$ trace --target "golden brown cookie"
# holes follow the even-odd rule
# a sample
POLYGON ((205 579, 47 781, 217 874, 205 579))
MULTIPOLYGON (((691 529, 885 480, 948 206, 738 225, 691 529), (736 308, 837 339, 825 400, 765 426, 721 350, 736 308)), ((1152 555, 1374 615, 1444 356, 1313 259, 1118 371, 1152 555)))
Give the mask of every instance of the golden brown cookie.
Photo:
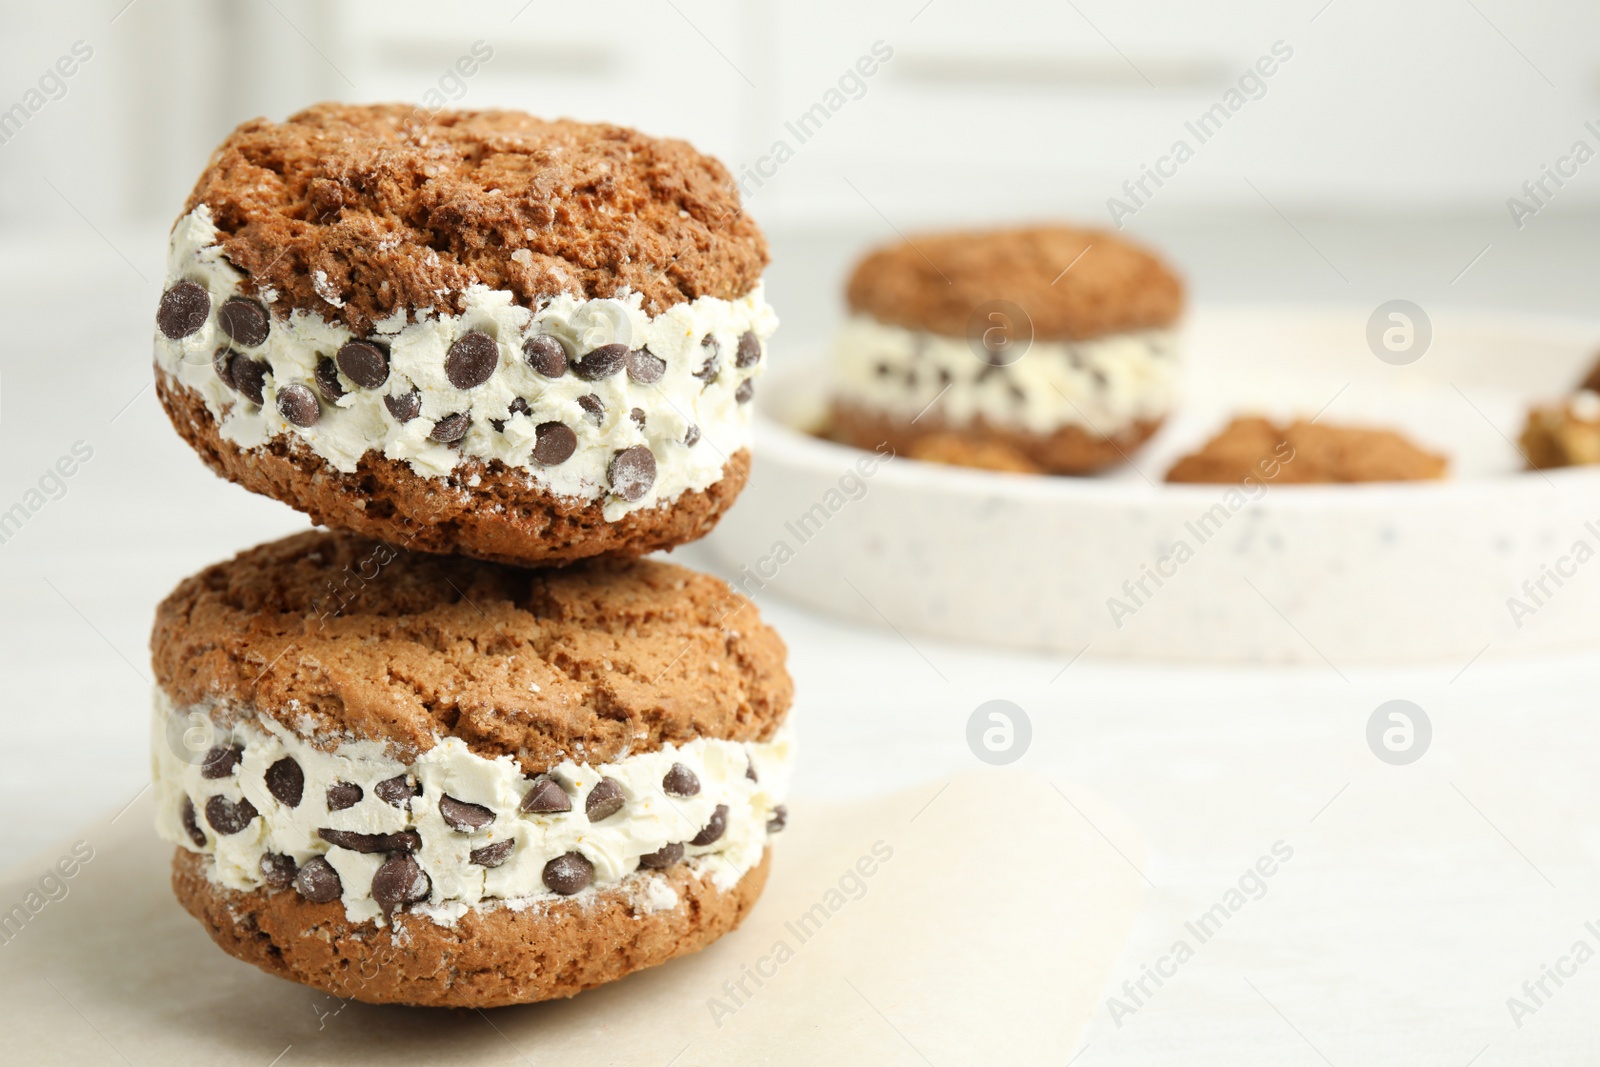
POLYGON ((238 128, 217 151, 173 229, 154 339, 158 392, 177 429, 222 475, 352 532, 408 540, 416 549, 533 563, 605 554, 634 556, 703 536, 741 487, 754 392, 776 319, 759 284, 767 249, 722 165, 685 145, 610 126, 544 121, 516 112, 425 112, 404 106, 322 104, 278 123, 257 119, 238 128))
POLYGON ((1572 397, 1555 403, 1535 406, 1530 410, 1519 442, 1531 469, 1549 469, 1569 466, 1600 464, 1600 394, 1586 389, 1572 397))
POLYGON ((544 571, 407 551, 347 534, 309 532, 256 548, 184 581, 159 607, 152 643, 156 690, 153 726, 157 831, 180 848, 173 879, 180 898, 228 952, 338 995, 390 1002, 483 1006, 564 995, 700 947, 737 923, 761 889, 770 837, 784 827, 793 742, 784 722, 792 694, 781 641, 725 583, 663 562, 590 562, 544 571), (375 985, 352 987, 349 967, 393 951, 405 961, 375 985))
POLYGON ((1174 403, 1180 368, 1175 324, 1183 308, 1183 284, 1157 257, 1112 233, 1059 226, 925 235, 872 252, 857 265, 847 289, 851 315, 836 342, 832 396, 835 431, 848 443, 867 448, 884 438, 900 442, 907 455, 931 449, 955 457, 948 435, 966 437, 970 456, 1013 453, 1001 466, 1016 471, 1031 465, 1046 473, 1083 474, 1120 462, 1162 423, 1174 403))
POLYGON ((1445 456, 1426 451, 1392 430, 1346 427, 1297 420, 1284 427, 1258 417, 1237 418, 1196 452, 1180 459, 1168 472, 1165 481, 1177 483, 1240 483, 1249 477, 1281 484, 1344 483, 1426 480, 1444 478, 1449 463, 1445 456))

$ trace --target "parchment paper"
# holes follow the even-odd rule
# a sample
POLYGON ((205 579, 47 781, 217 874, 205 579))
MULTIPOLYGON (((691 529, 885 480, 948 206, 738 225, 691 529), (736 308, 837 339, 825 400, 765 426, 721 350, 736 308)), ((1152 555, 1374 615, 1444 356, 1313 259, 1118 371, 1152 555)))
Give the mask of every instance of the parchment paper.
MULTIPOLYGON (((872 1063, 876 1064, 1063 1063, 1072 1053, 1127 938, 1140 899, 1142 848, 1135 830, 1100 801, 1022 773, 993 771, 966 776, 885 799, 827 808, 792 802, 789 829, 777 839, 769 888, 742 927, 707 950, 566 1001, 489 1011, 412 1009, 345 1002, 267 975, 222 953, 173 899, 167 883, 170 849, 152 835, 148 794, 116 818, 85 829, 79 836, 95 853, 72 877, 52 881, 43 907, 0 947, 0 995, 12 1020, 0 1044, 9 1062, 249 1065, 308 1063, 519 1063, 649 1065, 872 1063)), ((0 882, 0 907, 24 902, 58 858, 51 854, 0 882)))

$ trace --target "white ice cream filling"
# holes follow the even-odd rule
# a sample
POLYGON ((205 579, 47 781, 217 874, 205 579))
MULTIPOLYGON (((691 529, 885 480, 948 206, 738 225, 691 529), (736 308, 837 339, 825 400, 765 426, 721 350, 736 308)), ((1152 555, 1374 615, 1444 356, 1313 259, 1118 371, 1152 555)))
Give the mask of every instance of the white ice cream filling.
POLYGON ((1176 331, 1166 329, 1121 333, 1072 342, 1036 340, 1013 363, 993 367, 977 355, 967 339, 905 329, 857 314, 847 321, 834 345, 834 400, 896 418, 958 428, 976 421, 1046 435, 1071 425, 1108 438, 1137 422, 1163 419, 1175 402, 1180 377, 1179 340, 1176 331))
MULTIPOLYGON (((571 899, 593 899, 595 893, 622 887, 644 911, 671 909, 680 903, 662 871, 640 869, 640 857, 680 843, 689 872, 726 892, 762 860, 774 814, 786 796, 792 769, 793 737, 786 725, 768 742, 741 742, 703 738, 594 765, 566 760, 548 771, 572 802, 570 812, 527 814, 519 809, 533 782, 510 755, 492 759, 473 753, 459 737, 443 737, 410 765, 397 761, 381 741, 346 741, 326 752, 264 715, 224 730, 214 727, 207 707, 175 708, 158 688, 154 700, 152 740, 157 832, 166 840, 207 857, 206 877, 225 888, 247 891, 265 887, 262 858, 269 854, 292 858, 297 869, 323 856, 338 874, 347 918, 384 924, 388 918, 371 891, 374 876, 389 854, 334 846, 318 834, 323 828, 369 834, 415 833, 421 844, 411 853, 429 879, 428 895, 408 909, 449 926, 470 908, 526 908, 559 899, 543 882, 547 862, 576 851, 593 865, 593 882, 571 899), (286 804, 268 787, 267 770, 284 759, 293 759, 304 779, 298 804, 286 804), (620 786, 625 801, 620 811, 593 823, 585 813, 586 796, 604 777, 620 786), (243 828, 227 834, 211 824, 206 807, 215 796, 233 805, 246 800, 256 813, 243 828), (478 830, 458 830, 440 810, 444 797, 489 809, 493 819, 478 830), (422 791, 400 808, 382 799, 374 787, 404 773, 414 776, 422 791), (213 747, 240 749, 238 762, 218 778, 205 777, 203 757, 213 747), (700 787, 692 796, 668 795, 663 780, 677 763, 689 769, 700 787), (330 810, 328 788, 336 784, 360 786, 362 798, 344 810, 330 810), (472 861, 473 851, 512 841, 509 856, 492 868, 472 861), (713 820, 719 805, 726 808, 725 831, 705 846, 691 843, 713 820), (206 841, 198 846, 185 821, 186 804, 193 804, 193 824, 206 841)), ((294 884, 274 891, 297 893, 294 884)))
MULTIPOLYGON (((157 329, 154 355, 161 371, 201 396, 226 440, 245 450, 291 434, 337 470, 350 474, 368 451, 406 462, 419 477, 444 478, 467 460, 498 461, 527 472, 532 482, 559 497, 604 501, 605 519, 615 521, 629 512, 670 502, 686 491, 702 490, 719 481, 730 456, 750 444, 750 394, 766 360, 738 367, 739 339, 749 331, 764 345, 778 323, 760 287, 733 301, 704 296, 647 316, 637 291, 595 301, 555 295, 533 309, 516 304, 513 293, 475 284, 461 294, 466 308, 459 316, 425 308, 399 309, 365 336, 389 349, 389 374, 381 386, 365 389, 340 372, 341 398, 330 401, 318 388, 315 371, 356 335, 343 325, 297 307, 284 316, 271 312, 279 296, 269 289, 257 294, 270 313, 270 333, 258 347, 233 342, 219 324, 218 310, 229 297, 243 296, 243 274, 227 260, 209 209, 204 203, 179 221, 171 234, 165 290, 187 280, 208 292, 212 310, 199 330, 175 341, 157 329), (578 377, 569 364, 601 345, 614 343, 648 351, 667 365, 658 381, 641 383, 622 370, 594 382, 578 377), (449 346, 469 331, 484 332, 497 341, 499 363, 487 382, 464 390, 453 384, 444 370, 449 346), (656 461, 654 485, 632 502, 611 492, 608 468, 616 453, 638 445, 648 446, 656 461), (251 402, 218 376, 213 357, 223 347, 267 365, 261 405, 251 402), (556 379, 544 378, 524 357, 524 341, 544 333, 563 342, 570 368, 556 379), (537 426, 557 421, 576 433, 577 449, 561 463, 543 464, 533 457, 537 426), (279 412, 278 393, 291 384, 305 385, 317 398, 320 414, 311 426, 296 425, 279 412), (429 437, 437 421, 460 413, 471 417, 465 437, 449 445, 429 437), (385 407, 384 397, 410 394, 420 391, 421 415, 402 424, 385 407), (511 412, 519 397, 528 411, 511 412)), ((323 279, 316 291, 333 309, 344 301, 323 279)))

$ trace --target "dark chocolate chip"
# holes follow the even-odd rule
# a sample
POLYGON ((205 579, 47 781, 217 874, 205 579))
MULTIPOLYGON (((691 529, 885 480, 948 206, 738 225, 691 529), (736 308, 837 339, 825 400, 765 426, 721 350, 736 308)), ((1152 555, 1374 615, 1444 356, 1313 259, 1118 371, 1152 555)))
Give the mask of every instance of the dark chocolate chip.
POLYGON ((592 393, 577 397, 577 403, 595 424, 599 425, 603 422, 605 407, 598 395, 592 393))
POLYGON ((579 377, 588 381, 596 381, 609 377, 622 370, 629 357, 629 349, 625 344, 613 343, 598 347, 589 352, 572 364, 572 370, 579 377))
POLYGON ((213 358, 213 368, 219 379, 231 389, 235 387, 231 366, 235 353, 229 348, 224 346, 216 349, 213 358))
POLYGON ((654 852, 642 855, 639 860, 639 868, 644 869, 653 869, 658 870, 668 868, 682 860, 684 853, 684 845, 680 843, 671 843, 654 852))
POLYGON ((585 811, 590 822, 602 821, 621 810, 625 802, 625 796, 618 782, 610 778, 602 778, 588 793, 585 803, 585 811))
POLYGON ((753 762, 747 754, 747 766, 745 774, 746 778, 753 782, 760 782, 753 762))
POLYGON ((344 810, 354 805, 363 799, 364 792, 361 786, 355 784, 342 782, 335 782, 326 789, 326 805, 329 811, 344 810))
POLYGON ((272 764, 265 773, 265 783, 270 794, 282 804, 292 808, 298 806, 302 799, 304 787, 304 773, 298 762, 291 757, 284 757, 272 764))
POLYGON ((785 829, 787 820, 787 810, 785 805, 777 805, 772 810, 771 815, 766 825, 766 829, 768 833, 780 832, 785 829))
POLYGON ((647 347, 629 351, 627 358, 627 372, 630 379, 645 384, 655 383, 664 376, 666 369, 666 361, 652 353, 647 347))
POLYGON ((214 795, 207 800, 205 807, 205 814, 208 824, 220 835, 227 836, 243 831, 258 815, 257 809, 245 798, 235 802, 221 795, 214 795))
POLYGON ((470 426, 471 418, 468 413, 455 413, 446 416, 437 421, 429 435, 432 440, 447 444, 459 441, 465 436, 470 426))
POLYGON ((519 396, 513 398, 508 407, 507 420, 490 420, 490 424, 496 432, 503 432, 507 421, 515 414, 531 415, 531 409, 527 401, 519 396))
POLYGON ((371 885, 371 896, 386 913, 399 906, 424 900, 431 894, 431 880, 414 857, 408 854, 389 857, 375 872, 371 885))
POLYGON ((261 857, 259 868, 261 876, 268 887, 275 889, 285 889, 294 882, 297 874, 297 865, 291 856, 279 853, 265 852, 261 857))
POLYGON ((550 465, 562 463, 574 454, 577 444, 577 438, 574 430, 559 422, 545 422, 536 427, 536 440, 533 452, 534 459, 543 464, 550 465))
POLYGON ((688 766, 675 762, 662 780, 662 788, 669 796, 682 797, 696 796, 700 791, 701 786, 698 778, 688 766))
POLYGON ((229 368, 234 387, 240 394, 253 403, 259 405, 263 403, 265 379, 270 367, 264 362, 255 360, 236 352, 230 361, 229 368))
POLYGON ((197 848, 203 848, 206 843, 206 836, 198 825, 196 809, 191 799, 186 796, 181 809, 180 816, 183 828, 197 848))
POLYGON ((330 403, 335 403, 344 396, 344 388, 338 376, 337 365, 333 359, 323 356, 318 362, 313 375, 322 397, 330 403))
POLYGON ((878 362, 875 367, 875 372, 878 377, 885 378, 890 377, 893 373, 893 369, 890 364, 883 362, 878 362))
POLYGON ((735 367, 742 369, 756 365, 760 361, 762 354, 761 343, 753 331, 746 331, 738 340, 735 358, 735 367))
POLYGON ((636 445, 616 453, 608 466, 608 478, 612 492, 624 501, 633 502, 643 498, 651 489, 656 477, 656 460, 649 448, 643 445, 636 445))
POLYGON ((561 377, 566 371, 568 363, 565 346, 556 338, 547 334, 528 338, 524 343, 523 348, 525 359, 534 370, 544 377, 553 379, 561 377))
POLYGON ((519 808, 523 813, 552 813, 567 812, 572 810, 571 800, 556 780, 546 775, 539 775, 533 779, 532 786, 524 796, 519 808))
POLYGON ((327 903, 338 899, 342 894, 342 884, 336 869, 323 857, 319 856, 310 860, 301 867, 295 879, 295 884, 298 891, 306 900, 316 903, 327 903))
POLYGON ((489 825, 494 819, 493 811, 485 806, 463 801, 448 795, 442 795, 439 804, 439 811, 445 822, 458 832, 470 833, 489 825))
POLYGON ((367 388, 378 388, 387 381, 389 374, 389 363, 387 353, 377 343, 361 340, 351 340, 342 345, 336 356, 338 369, 359 386, 367 388))
POLYGON ((422 404, 421 393, 414 387, 410 392, 397 395, 388 395, 383 398, 385 406, 391 415, 398 422, 404 424, 416 418, 420 415, 422 404))
POLYGON ((472 850, 469 854, 469 861, 474 864, 489 868, 497 867, 503 864, 509 857, 515 846, 515 842, 512 838, 472 850))
POLYGON ((712 844, 721 839, 726 830, 728 810, 727 805, 718 804, 714 810, 706 826, 692 839, 690 843, 697 846, 704 846, 712 844))
POLYGON ((420 836, 414 831, 401 831, 390 833, 369 833, 320 827, 317 832, 319 837, 330 844, 357 852, 369 854, 384 852, 411 852, 421 849, 420 836))
POLYGON ((228 777, 233 773, 243 756, 243 748, 236 746, 219 745, 209 749, 203 759, 201 766, 201 776, 206 779, 219 779, 228 777))
POLYGON ((259 346, 267 339, 270 329, 270 321, 267 311, 257 302, 248 298, 236 296, 225 301, 218 310, 218 323, 224 333, 235 342, 250 347, 259 346))
POLYGON ((754 380, 747 378, 739 384, 734 394, 736 402, 741 404, 749 402, 754 397, 754 380))
POLYGON ((451 345, 447 353, 444 367, 447 378, 459 389, 469 389, 481 385, 490 379, 498 365, 499 357, 498 345, 493 338, 483 332, 473 331, 463 335, 451 345))
POLYGON ((570 852, 550 860, 545 866, 542 875, 544 883, 551 891, 564 896, 573 895, 588 886, 593 881, 593 864, 579 852, 570 852))
POLYGON ((713 336, 707 335, 701 340, 702 349, 708 353, 700 368, 693 373, 693 377, 700 379, 707 387, 715 380, 720 369, 720 345, 713 336))
POLYGON ((400 808, 407 808, 411 797, 422 795, 422 788, 415 778, 408 774, 402 774, 375 784, 374 790, 378 797, 393 806, 400 808))
POLYGON ((313 425, 320 419, 320 404, 311 389, 301 383, 290 383, 279 389, 277 395, 277 407, 280 414, 288 421, 300 427, 308 427, 313 425))
POLYGON ((210 313, 211 301, 209 293, 200 285, 187 281, 181 282, 164 293, 159 304, 157 320, 159 329, 168 339, 177 340, 189 336, 201 329, 210 313))
POLYGON ((686 447, 692 447, 700 441, 702 434, 698 425, 690 424, 685 434, 684 443, 686 447))
POLYGON ((646 425, 646 415, 642 408, 635 407, 630 410, 630 418, 640 430, 644 429, 646 425))

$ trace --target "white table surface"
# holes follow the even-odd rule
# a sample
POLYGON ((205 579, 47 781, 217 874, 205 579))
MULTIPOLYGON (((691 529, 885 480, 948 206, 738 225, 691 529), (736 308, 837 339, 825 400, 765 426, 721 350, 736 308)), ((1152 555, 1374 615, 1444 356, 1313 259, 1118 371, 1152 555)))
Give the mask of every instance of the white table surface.
MULTIPOLYGON (((1518 1029, 1505 1001, 1563 953, 1600 917, 1599 657, 1384 670, 1214 670, 1066 660, 951 644, 846 624, 770 599, 759 606, 789 643, 803 747, 797 793, 835 799, 875 795, 977 766, 964 738, 967 717, 983 700, 1009 698, 1031 715, 1034 742, 1017 766, 1100 793, 1143 829, 1148 850, 1144 909, 1114 982, 1137 977, 1276 840, 1293 846, 1295 859, 1147 1004, 1118 1028, 1102 1008, 1077 1063, 1594 1063, 1600 962, 1588 964, 1518 1029), (1386 766, 1366 748, 1365 725, 1375 706, 1397 696, 1425 707, 1436 729, 1431 751, 1411 767, 1386 766)), ((299 514, 214 478, 172 432, 149 389, 148 337, 161 260, 148 235, 113 235, 132 261, 93 236, 49 257, 28 243, 0 249, 0 295, 9 327, 0 352, 0 512, 78 440, 90 443, 95 457, 0 550, 0 661, 7 742, 0 750, 0 866, 43 864, 74 828, 133 799, 147 781, 148 633, 154 605, 181 577, 240 549, 305 527, 299 514)), ((811 302, 795 319, 814 333, 832 319, 814 306, 834 285, 822 277, 848 243, 794 241, 796 266, 775 268, 773 297, 811 302)), ((1550 284, 1512 278, 1527 265, 1511 261, 1483 284, 1515 287, 1506 302, 1577 312, 1596 279, 1594 265, 1569 257, 1550 271, 1550 284)), ((1254 269, 1282 296, 1329 296, 1312 263, 1254 269)), ((1250 264, 1212 264, 1216 296, 1249 294, 1250 264)), ((1387 269, 1379 241, 1367 250, 1375 275, 1387 269)), ((711 569, 693 547, 674 558, 711 569)), ((1429 291, 1451 297, 1447 276, 1429 291)))

